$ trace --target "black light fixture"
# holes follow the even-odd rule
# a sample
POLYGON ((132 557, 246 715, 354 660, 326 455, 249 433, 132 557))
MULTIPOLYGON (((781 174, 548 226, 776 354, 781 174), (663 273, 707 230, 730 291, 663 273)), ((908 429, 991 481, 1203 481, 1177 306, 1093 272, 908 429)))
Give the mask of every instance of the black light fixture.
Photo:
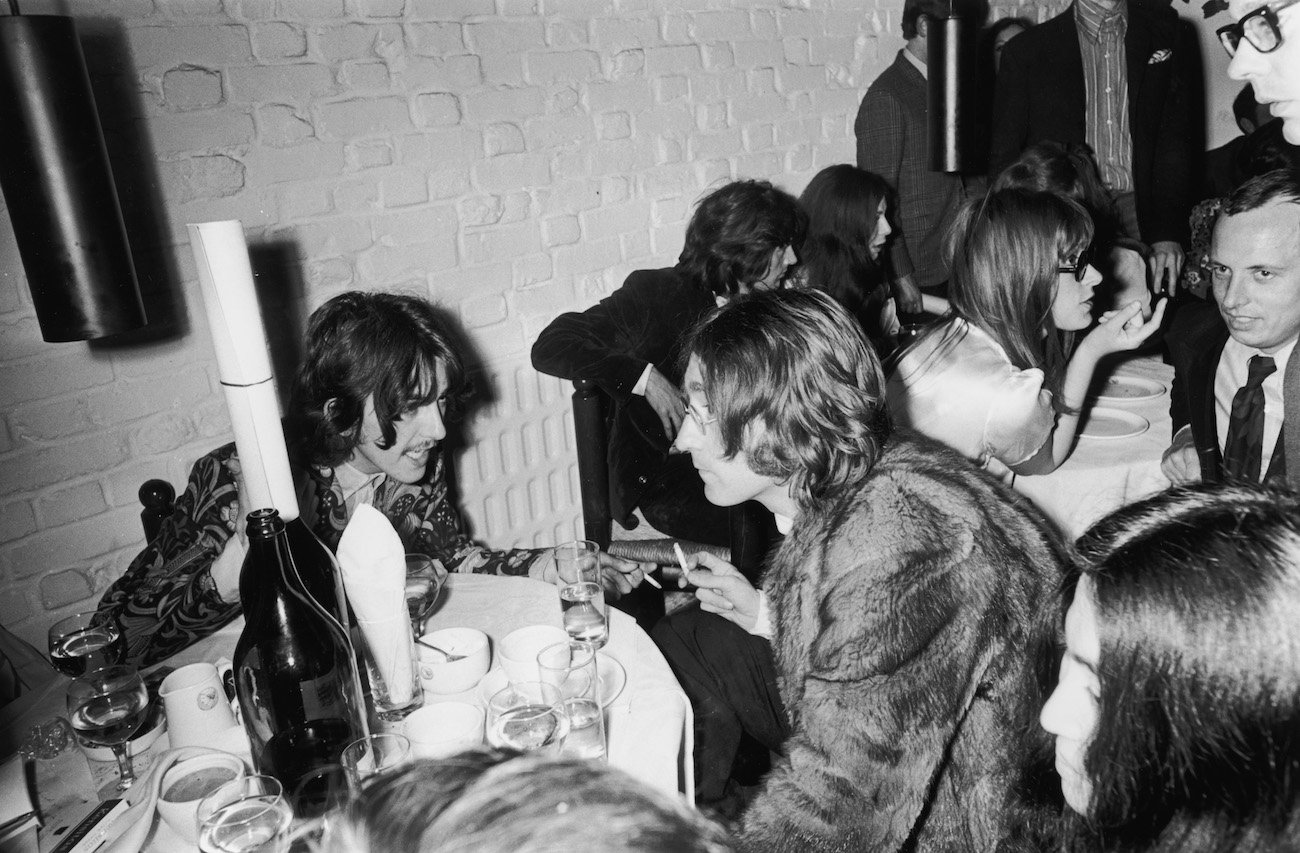
POLYGON ((86 66, 73 21, 70 17, 19 14, 16 0, 9 0, 10 15, 0 17, 0 179, 43 337, 49 342, 89 340, 141 328, 147 322, 86 66))
POLYGON ((950 0, 945 17, 927 16, 928 139, 930 167, 932 171, 953 172, 969 171, 973 164, 967 162, 971 155, 971 135, 974 131, 975 59, 973 22, 950 0))

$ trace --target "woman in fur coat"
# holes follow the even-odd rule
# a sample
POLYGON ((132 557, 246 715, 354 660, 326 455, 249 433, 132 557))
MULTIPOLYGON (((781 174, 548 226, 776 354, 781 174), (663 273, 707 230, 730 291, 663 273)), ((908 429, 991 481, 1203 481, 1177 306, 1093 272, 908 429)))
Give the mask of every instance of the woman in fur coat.
POLYGON ((743 848, 758 851, 992 851, 1015 834, 1025 776, 1022 767, 1042 695, 1029 650, 1036 625, 1064 571, 1062 549, 1036 511, 953 451, 889 429, 878 362, 853 319, 822 293, 780 290, 735 302, 705 319, 688 340, 685 380, 688 413, 676 442, 700 471, 709 500, 723 506, 758 499, 789 532, 758 591, 729 564, 705 554, 693 555, 689 574, 704 612, 690 611, 655 632, 694 702, 707 741, 710 721, 732 712, 742 728, 782 754, 738 825, 743 848), (771 733, 789 734, 783 745, 771 733))

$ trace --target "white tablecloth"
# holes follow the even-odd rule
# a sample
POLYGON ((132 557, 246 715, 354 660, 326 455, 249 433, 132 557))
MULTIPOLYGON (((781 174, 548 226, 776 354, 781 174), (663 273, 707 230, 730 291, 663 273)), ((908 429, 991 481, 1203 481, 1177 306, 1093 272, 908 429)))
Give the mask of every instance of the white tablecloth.
MULTIPOLYGON (((663 790, 682 793, 693 803, 693 717, 690 704, 657 647, 626 613, 610 608, 610 638, 603 651, 618 661, 627 673, 626 685, 607 710, 609 763, 663 790)), ((522 578, 475 575, 452 575, 428 624, 429 630, 458 626, 476 627, 491 636, 494 646, 513 629, 531 624, 562 625, 558 591, 553 585, 522 578)), ((54 833, 75 824, 96 803, 96 783, 104 781, 113 770, 107 765, 99 767, 100 780, 92 779, 85 757, 74 746, 52 760, 36 761, 36 788, 45 823, 39 844, 43 853, 58 843, 54 833)), ((0 718, 17 731, 66 712, 62 706, 68 680, 60 676, 41 696, 32 696, 0 718)), ((243 625, 242 618, 165 661, 170 668, 230 656, 243 625)), ((143 777, 153 756, 168 746, 165 732, 155 745, 135 762, 137 774, 143 777)), ((176 837, 160 820, 148 850, 164 850, 176 837)))
POLYGON ((1070 539, 1076 538, 1096 521, 1118 508, 1161 491, 1171 485, 1160 469, 1161 456, 1171 441, 1171 421, 1169 413, 1169 392, 1174 370, 1155 357, 1145 356, 1112 362, 1098 378, 1130 376, 1157 381, 1164 390, 1158 397, 1140 400, 1102 399, 1095 404, 1136 413, 1149 422, 1149 427, 1139 435, 1116 439, 1080 437, 1070 458, 1052 474, 1037 476, 1016 476, 1013 488, 1032 499, 1070 539))

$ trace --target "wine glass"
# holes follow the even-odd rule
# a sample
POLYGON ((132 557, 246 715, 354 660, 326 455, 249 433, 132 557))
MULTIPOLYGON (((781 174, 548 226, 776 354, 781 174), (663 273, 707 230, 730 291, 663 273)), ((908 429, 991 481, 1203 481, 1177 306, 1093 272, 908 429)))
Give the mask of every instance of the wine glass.
POLYGON ((74 680, 67 690, 67 706, 73 730, 84 745, 111 748, 119 766, 118 791, 124 791, 136 780, 125 744, 142 724, 148 712, 149 700, 145 685, 133 667, 111 666, 89 672, 74 680))
POLYGON ((115 618, 92 611, 71 615, 54 623, 48 630, 48 646, 51 662, 59 672, 74 678, 88 671, 124 663, 126 656, 126 644, 124 635, 115 618))
POLYGON ((282 784, 273 777, 265 775, 249 775, 226 783, 199 802, 196 817, 199 829, 199 849, 205 853, 270 853, 278 848, 278 844, 293 818, 292 810, 283 795, 282 784))

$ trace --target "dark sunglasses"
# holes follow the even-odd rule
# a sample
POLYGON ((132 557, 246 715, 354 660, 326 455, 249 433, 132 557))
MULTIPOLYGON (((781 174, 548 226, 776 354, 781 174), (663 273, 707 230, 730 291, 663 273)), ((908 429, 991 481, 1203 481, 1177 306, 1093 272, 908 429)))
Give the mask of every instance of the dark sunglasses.
POLYGON ((1072 273, 1077 281, 1082 282, 1086 274, 1086 270, 1091 262, 1093 253, 1093 248, 1091 244, 1079 252, 1073 264, 1067 266, 1063 261, 1058 267, 1058 273, 1072 273))
POLYGON ((1277 49, 1282 43, 1282 36, 1277 11, 1292 5, 1298 0, 1286 0, 1281 3, 1261 6, 1244 16, 1237 22, 1217 29, 1216 33, 1221 44, 1230 57, 1234 56, 1243 38, 1259 53, 1269 53, 1277 49))

